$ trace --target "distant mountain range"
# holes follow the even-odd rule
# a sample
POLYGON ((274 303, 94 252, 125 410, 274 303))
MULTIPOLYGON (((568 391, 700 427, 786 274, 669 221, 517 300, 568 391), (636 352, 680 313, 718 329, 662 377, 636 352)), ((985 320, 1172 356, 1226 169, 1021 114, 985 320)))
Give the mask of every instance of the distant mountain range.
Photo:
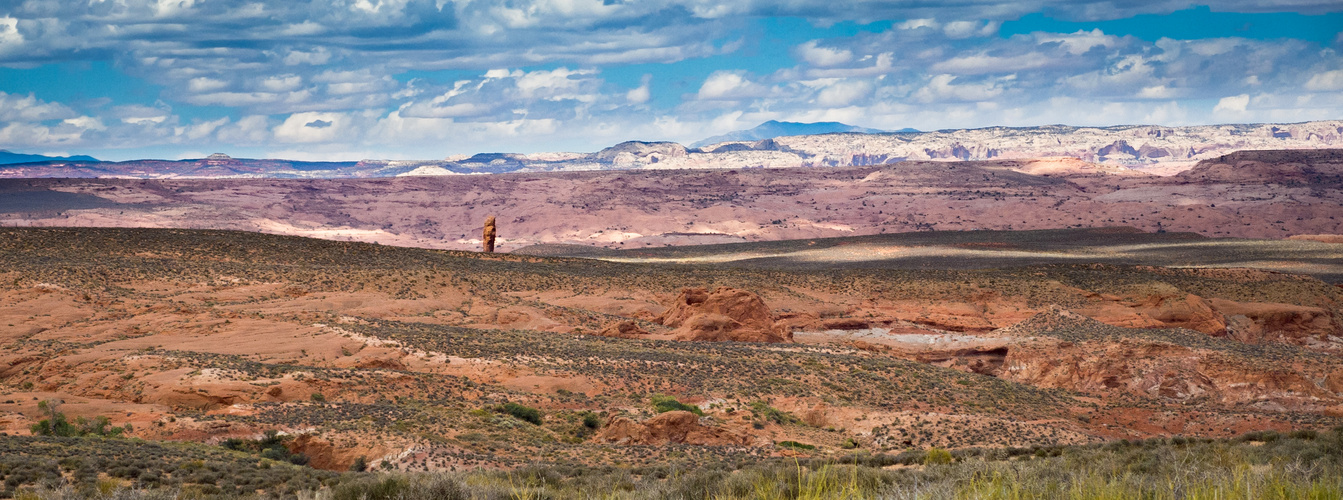
POLYGON ((1157 173, 1176 173, 1202 161, 1242 150, 1343 149, 1343 120, 1286 124, 1238 124, 1172 127, 1148 125, 1081 127, 1058 125, 1031 127, 1003 127, 894 133, 836 132, 834 128, 851 126, 837 123, 801 124, 771 121, 735 137, 764 137, 760 139, 732 140, 688 148, 680 143, 629 141, 592 153, 561 152, 524 154, 487 153, 436 160, 370 160, 334 162, 306 162, 278 159, 240 159, 221 154, 199 159, 104 162, 85 157, 58 159, 46 157, 37 162, 0 164, 0 178, 352 178, 562 171, 661 169, 722 169, 877 165, 919 160, 958 161, 1060 157, 1157 173), (771 136, 776 133, 789 134, 806 129, 811 134, 771 136))
MULTIPOLYGON (((886 131, 848 125, 838 122, 822 122, 810 123, 784 122, 771 120, 751 129, 731 132, 721 135, 710 137, 691 144, 691 148, 700 148, 704 146, 726 142, 743 141, 755 141, 787 136, 827 134, 832 133, 881 133, 886 131)), ((919 132, 915 129, 906 128, 897 132, 919 132)))
POLYGON ((6 150, 0 149, 0 165, 22 163, 50 161, 84 161, 97 162, 97 159, 90 156, 80 155, 66 157, 44 156, 46 155, 16 153, 6 150))

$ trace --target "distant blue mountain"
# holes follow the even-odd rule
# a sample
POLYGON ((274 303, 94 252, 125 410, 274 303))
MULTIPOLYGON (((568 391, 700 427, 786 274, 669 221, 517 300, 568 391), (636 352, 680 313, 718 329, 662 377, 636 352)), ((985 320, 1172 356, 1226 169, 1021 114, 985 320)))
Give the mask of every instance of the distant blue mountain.
MULTIPOLYGON (((753 141, 787 136, 850 132, 861 133, 881 133, 885 131, 854 126, 836 122, 801 123, 795 122, 783 122, 771 120, 751 129, 732 132, 704 139, 691 145, 695 148, 723 142, 738 141, 753 141)), ((918 130, 907 128, 897 132, 918 132, 918 130)))
POLYGON ((57 157, 33 154, 14 153, 7 150, 0 149, 0 165, 22 163, 52 161, 82 161, 97 162, 97 159, 90 156, 80 155, 65 157, 57 157))

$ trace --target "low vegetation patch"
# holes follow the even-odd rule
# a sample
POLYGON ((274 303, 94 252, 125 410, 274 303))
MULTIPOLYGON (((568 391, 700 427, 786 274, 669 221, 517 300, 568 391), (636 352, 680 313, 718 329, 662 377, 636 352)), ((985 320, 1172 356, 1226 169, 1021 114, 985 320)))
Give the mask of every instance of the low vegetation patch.
POLYGON ((1029 448, 1008 448, 914 451, 895 456, 858 453, 839 459, 769 459, 748 463, 718 463, 689 468, 669 463, 660 468, 583 467, 561 464, 535 465, 512 470, 475 470, 467 472, 326 472, 267 462, 240 461, 216 447, 146 445, 94 450, 70 444, 90 439, 0 437, 0 474, 6 487, 0 496, 30 498, 230 498, 254 495, 345 500, 537 498, 568 499, 604 498, 627 499, 704 498, 723 499, 961 499, 1146 498, 1150 499, 1231 498, 1267 499, 1343 497, 1343 434, 1336 432, 1264 433, 1233 439, 1170 438, 1051 448, 1042 456, 1029 448), (130 478, 127 482, 97 481, 99 473, 114 478, 130 478), (885 468, 898 463, 922 467, 885 468))
POLYGON ((80 416, 73 423, 61 412, 57 411, 55 406, 47 401, 41 401, 38 405, 39 409, 45 413, 47 418, 42 419, 37 423, 30 426, 30 432, 37 436, 78 437, 90 436, 107 437, 118 437, 133 430, 133 426, 129 423, 119 426, 112 426, 109 416, 98 416, 90 419, 80 416))
POLYGON ((541 411, 535 408, 512 402, 508 402, 497 406, 494 411, 501 413, 506 414, 535 425, 542 425, 543 415, 541 411))
POLYGON ((232 450, 253 453, 267 459, 288 462, 298 465, 306 465, 310 459, 302 453, 291 453, 284 444, 291 437, 279 435, 275 430, 265 431, 264 438, 256 440, 250 440, 238 438, 230 438, 221 443, 224 448, 232 450))
POLYGON ((655 409, 658 413, 662 413, 670 411, 687 411, 695 414, 699 416, 704 416, 703 412, 698 406, 681 403, 675 397, 660 394, 650 397, 655 409))

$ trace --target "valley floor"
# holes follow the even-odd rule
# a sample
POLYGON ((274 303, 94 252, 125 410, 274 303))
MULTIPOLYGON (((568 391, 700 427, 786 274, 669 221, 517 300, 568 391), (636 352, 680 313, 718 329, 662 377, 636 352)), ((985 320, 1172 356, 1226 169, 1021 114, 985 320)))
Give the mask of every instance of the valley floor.
MULTIPOLYGON (((814 485, 841 496, 906 498, 1007 495, 1021 487, 1025 497, 1150 493, 1156 497, 1275 491, 1322 494, 1339 491, 1337 426, 1343 423, 1343 289, 1312 276, 1241 268, 1181 268, 1089 262, 972 268, 931 261, 919 268, 829 260, 822 265, 680 263, 440 251, 240 232, 166 229, 0 228, 0 429, 4 446, 27 450, 15 464, 0 464, 7 491, 60 483, 212 487, 225 494, 323 489, 323 493, 444 488, 502 496, 519 490, 574 499, 608 487, 624 495, 750 497, 764 483, 791 490, 759 493, 764 498, 793 498, 814 485), (367 477, 336 474, 361 465, 414 475, 367 477), (88 467, 64 450, 97 449, 88 467), (107 465, 135 459, 137 473, 107 465), (1278 432, 1218 442, 1265 429, 1278 432), (842 467, 857 456, 864 467, 842 467)), ((1035 252, 1044 240, 1086 243, 1089 238, 1144 238, 1139 234, 1077 230, 1009 240, 1035 252)), ((714 253, 716 249, 652 249, 639 259, 714 253)), ((821 240, 776 244, 838 249, 855 242, 821 240)))

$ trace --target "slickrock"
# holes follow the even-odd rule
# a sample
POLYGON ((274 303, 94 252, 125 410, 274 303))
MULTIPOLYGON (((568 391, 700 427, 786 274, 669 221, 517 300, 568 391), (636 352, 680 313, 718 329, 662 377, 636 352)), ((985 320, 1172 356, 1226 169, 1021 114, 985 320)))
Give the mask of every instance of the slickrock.
POLYGON ((789 330, 777 327, 769 308, 759 296, 752 292, 726 287, 720 287, 711 292, 704 288, 685 288, 662 315, 656 319, 664 325, 674 328, 676 337, 684 340, 705 341, 773 342, 792 342, 792 334, 789 330))
MULTIPOLYGON (((998 332, 1023 338, 1033 337, 1041 340, 1017 343, 1007 348, 1000 368, 981 373, 1036 386, 1098 393, 1121 392, 1178 401, 1208 400, 1222 404, 1247 404, 1273 411, 1318 411, 1341 402, 1337 389, 1343 376, 1325 366, 1319 367, 1326 372, 1304 374, 1287 365, 1265 364, 1250 354, 1257 348, 1242 348, 1232 339, 1210 339, 1188 330, 1158 330, 1126 329, 1104 324, 1055 306, 1021 323, 998 332), (1325 380, 1323 387, 1311 381, 1312 377, 1325 380)), ((962 362, 947 365, 969 371, 962 362)), ((1278 355, 1294 352, 1289 348, 1281 348, 1278 355)))
POLYGON ((651 334, 642 328, 633 320, 621 320, 607 325, 597 334, 604 337, 623 338, 630 339, 633 338, 639 338, 651 334))

